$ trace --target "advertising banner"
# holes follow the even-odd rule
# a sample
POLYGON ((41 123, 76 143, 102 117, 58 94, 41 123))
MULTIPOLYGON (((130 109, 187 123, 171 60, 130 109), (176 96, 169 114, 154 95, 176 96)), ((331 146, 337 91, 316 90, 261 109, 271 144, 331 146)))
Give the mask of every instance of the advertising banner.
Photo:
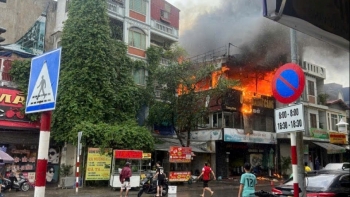
POLYGON ((346 134, 340 133, 331 132, 330 131, 329 136, 330 143, 335 144, 346 144, 346 134))
POLYGON ((325 130, 313 128, 310 129, 311 137, 319 139, 329 139, 329 135, 327 131, 325 130))
POLYGON ((225 128, 224 131, 224 141, 229 142, 245 142, 252 143, 271 144, 276 144, 276 133, 267 132, 257 131, 253 131, 253 134, 245 134, 243 129, 237 129, 225 128))
POLYGON ((143 151, 137 150, 114 150, 114 157, 117 159, 142 159, 143 157, 143 151))
POLYGON ((169 162, 172 163, 190 163, 191 161, 191 155, 192 149, 189 147, 185 147, 171 146, 169 152, 169 162))
POLYGON ((99 148, 88 148, 88 156, 86 168, 86 175, 85 180, 108 180, 110 179, 110 175, 111 161, 112 157, 107 153, 111 151, 111 149, 106 149, 104 154, 101 154, 99 148))
POLYGON ((170 172, 169 175, 169 182, 177 182, 177 181, 181 182, 188 181, 191 176, 191 172, 187 171, 180 171, 178 172, 170 172))

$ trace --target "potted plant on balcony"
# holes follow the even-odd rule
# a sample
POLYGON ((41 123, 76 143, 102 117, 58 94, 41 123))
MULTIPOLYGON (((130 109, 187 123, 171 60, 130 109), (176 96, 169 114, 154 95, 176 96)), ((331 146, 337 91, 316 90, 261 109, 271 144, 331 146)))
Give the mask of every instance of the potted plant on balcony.
POLYGON ((319 94, 318 97, 318 103, 322 105, 325 105, 327 101, 327 100, 329 97, 329 95, 325 93, 321 93, 323 94, 319 94))

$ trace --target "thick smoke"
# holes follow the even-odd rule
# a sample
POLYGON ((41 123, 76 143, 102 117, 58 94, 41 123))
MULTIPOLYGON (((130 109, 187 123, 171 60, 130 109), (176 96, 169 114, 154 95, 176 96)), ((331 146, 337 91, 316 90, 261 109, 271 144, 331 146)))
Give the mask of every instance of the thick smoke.
MULTIPOLYGON (((276 66, 278 62, 290 61, 290 32, 289 28, 263 17, 262 14, 262 5, 261 1, 253 0, 237 0, 233 1, 217 0, 221 2, 220 6, 204 13, 198 16, 195 21, 187 21, 192 24, 192 28, 185 30, 180 36, 180 43, 188 52, 190 56, 194 56, 226 46, 230 43, 238 47, 230 47, 230 55, 239 54, 244 61, 248 62, 256 63, 263 66, 276 66)), ((316 39, 301 33, 297 33, 298 49, 299 55, 303 60, 325 67, 327 72, 326 84, 332 82, 341 84, 345 86, 349 86, 349 53, 341 50, 332 45, 316 39)), ((186 23, 186 13, 181 12, 182 23, 186 23)))

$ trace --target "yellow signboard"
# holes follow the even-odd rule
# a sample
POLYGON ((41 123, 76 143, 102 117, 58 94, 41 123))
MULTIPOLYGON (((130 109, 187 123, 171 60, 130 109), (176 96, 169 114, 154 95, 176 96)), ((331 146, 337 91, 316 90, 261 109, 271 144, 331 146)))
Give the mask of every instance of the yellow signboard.
POLYGON ((151 159, 151 153, 143 153, 142 155, 142 159, 151 159))
POLYGON ((101 154, 99 148, 88 148, 88 155, 86 169, 86 175, 85 180, 109 180, 110 178, 111 162, 112 156, 107 154, 113 150, 109 149, 106 149, 105 154, 101 154))
POLYGON ((330 131, 329 136, 330 143, 335 144, 346 144, 346 135, 342 133, 339 133, 331 132, 330 131))

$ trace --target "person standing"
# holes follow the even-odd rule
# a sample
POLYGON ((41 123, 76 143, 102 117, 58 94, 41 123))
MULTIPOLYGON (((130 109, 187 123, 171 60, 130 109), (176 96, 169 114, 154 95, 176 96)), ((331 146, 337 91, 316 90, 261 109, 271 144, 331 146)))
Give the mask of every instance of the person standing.
POLYGON ((250 172, 251 170, 251 164, 249 163, 245 163, 244 165, 244 169, 245 173, 241 176, 240 183, 239 191, 238 193, 238 197, 255 197, 254 192, 255 194, 255 185, 257 184, 257 180, 255 175, 250 172))
POLYGON ((208 183, 210 180, 210 172, 213 176, 214 180, 216 180, 215 174, 214 174, 213 170, 209 167, 207 162, 205 162, 203 169, 202 167, 202 171, 201 173, 198 177, 197 179, 199 179, 202 175, 203 177, 203 191, 202 195, 199 195, 203 197, 204 197, 205 191, 206 190, 210 192, 212 197, 214 193, 215 192, 210 189, 212 188, 209 188, 208 183))
POLYGON ((156 173, 154 177, 154 178, 157 177, 157 192, 156 196, 162 196, 163 187, 165 184, 166 174, 164 172, 163 166, 162 168, 159 161, 157 161, 156 166, 157 170, 156 168, 156 173))
POLYGON ((122 197, 124 189, 126 189, 125 196, 126 197, 128 197, 129 190, 131 189, 130 180, 131 175, 132 177, 132 172, 130 167, 130 163, 128 162, 126 162, 126 163, 122 170, 120 174, 120 182, 122 183, 120 193, 120 197, 122 197))

